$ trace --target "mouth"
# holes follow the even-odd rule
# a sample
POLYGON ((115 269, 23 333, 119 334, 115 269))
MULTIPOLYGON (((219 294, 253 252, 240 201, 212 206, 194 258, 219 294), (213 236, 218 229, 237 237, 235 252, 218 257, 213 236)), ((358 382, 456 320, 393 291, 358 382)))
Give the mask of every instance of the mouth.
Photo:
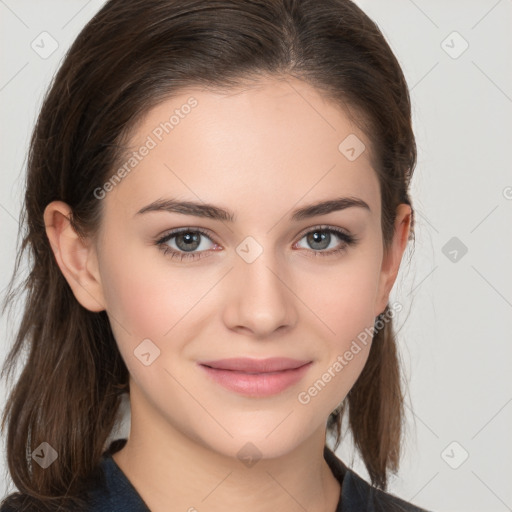
POLYGON ((211 380, 229 390, 239 394, 255 397, 263 397, 277 394, 299 382, 304 376, 312 364, 312 361, 286 358, 253 359, 247 358, 236 358, 211 361, 205 361, 197 364, 204 370, 211 380))
POLYGON ((296 369, 310 362, 309 360, 300 360, 288 358, 270 358, 264 359, 242 358, 232 358, 210 361, 205 361, 198 363, 214 369, 235 371, 247 373, 253 373, 257 374, 277 372, 296 369))

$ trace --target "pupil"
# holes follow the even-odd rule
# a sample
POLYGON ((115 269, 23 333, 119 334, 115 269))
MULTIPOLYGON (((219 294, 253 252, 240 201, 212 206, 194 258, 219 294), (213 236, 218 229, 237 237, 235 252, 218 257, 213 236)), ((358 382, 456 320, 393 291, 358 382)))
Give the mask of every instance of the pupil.
MULTIPOLYGON (((310 235, 310 242, 313 246, 314 247, 318 249, 322 249, 326 247, 325 244, 325 240, 329 241, 328 239, 330 235, 324 231, 319 230, 314 232, 310 235), (316 245, 316 247, 315 244, 321 244, 320 246, 316 245)), ((328 242, 327 245, 328 247, 328 242)))
MULTIPOLYGON (((192 232, 186 232, 181 235, 182 242, 184 243, 185 247, 181 249, 187 250, 191 250, 197 248, 192 245, 198 243, 199 235, 191 233, 192 232)), ((178 239, 180 238, 179 236, 178 239)))

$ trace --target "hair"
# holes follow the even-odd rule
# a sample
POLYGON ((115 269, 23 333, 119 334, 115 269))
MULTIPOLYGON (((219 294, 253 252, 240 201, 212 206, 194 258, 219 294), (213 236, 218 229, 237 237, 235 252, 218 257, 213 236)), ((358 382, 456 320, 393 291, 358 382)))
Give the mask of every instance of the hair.
MULTIPOLYGON (((38 506, 40 511, 82 506, 81 493, 97 474, 98 465, 115 422, 123 394, 129 392, 129 374, 118 349, 105 311, 92 312, 80 306, 58 266, 45 231, 42 212, 52 200, 62 200, 72 208, 71 224, 81 237, 93 237, 101 223, 103 202, 97 199, 93 190, 107 181, 127 153, 127 143, 138 122, 153 107, 190 87, 229 90, 265 77, 295 77, 307 82, 351 117, 371 140, 372 162, 380 184, 383 244, 386 251, 392 240, 398 204, 411 204, 408 188, 416 162, 416 145, 412 128, 410 99, 407 84, 399 64, 377 25, 354 2, 343 0, 110 0, 97 12, 74 41, 48 88, 30 142, 24 195, 16 259, 2 311, 22 292, 26 294, 21 321, 1 374, 11 373, 25 350, 27 358, 8 398, 2 419, 2 433, 7 425, 7 466, 18 492, 3 502, 38 506), (30 453, 44 441, 58 453, 58 462, 44 469, 32 463, 30 453), (29 258, 28 275, 14 288, 24 253, 29 258)), ((389 471, 398 471, 403 421, 403 392, 393 324, 391 318, 375 334, 366 365, 346 398, 327 420, 327 432, 333 434, 338 448, 342 419, 348 414, 350 430, 374 486, 386 490, 389 471)), ((413 239, 414 211, 409 239, 413 239)))

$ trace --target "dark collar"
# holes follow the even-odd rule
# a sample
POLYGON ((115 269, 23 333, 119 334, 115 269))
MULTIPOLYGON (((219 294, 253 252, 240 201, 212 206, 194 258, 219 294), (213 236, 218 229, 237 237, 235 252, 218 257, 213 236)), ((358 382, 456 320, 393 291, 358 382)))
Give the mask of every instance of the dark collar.
MULTIPOLYGON (((340 483, 341 491, 336 512, 428 512, 387 493, 373 487, 357 474, 350 469, 336 456, 332 450, 324 446, 324 457, 334 476, 340 483)), ((128 439, 119 439, 112 442, 108 449, 104 452, 101 464, 105 478, 103 488, 92 495, 92 503, 95 511, 120 510, 128 512, 150 512, 150 510, 126 476, 112 458, 112 454, 121 449, 128 439)))
POLYGON ((395 496, 374 487, 356 473, 349 468, 326 446, 324 449, 324 457, 334 475, 341 484, 341 495, 336 512, 429 512, 424 509, 418 507, 395 496))

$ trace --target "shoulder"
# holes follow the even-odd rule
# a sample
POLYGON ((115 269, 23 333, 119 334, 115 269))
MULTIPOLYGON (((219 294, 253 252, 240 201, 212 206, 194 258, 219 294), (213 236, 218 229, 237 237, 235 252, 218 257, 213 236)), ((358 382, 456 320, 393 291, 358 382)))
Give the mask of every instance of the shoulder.
POLYGON ((381 490, 373 486, 344 464, 336 455, 333 451, 326 447, 324 450, 324 456, 334 474, 341 484, 341 490, 340 503, 337 512, 430 512, 389 493, 381 490))
POLYGON ((362 511, 362 510, 374 512, 429 512, 392 494, 373 487, 356 473, 348 469, 344 477, 342 500, 344 503, 343 512, 362 511))
POLYGON ((31 497, 18 492, 7 496, 0 504, 0 512, 48 512, 70 510, 74 512, 109 512, 120 510, 127 512, 149 512, 149 509, 132 485, 114 461, 112 455, 126 443, 126 438, 114 440, 103 454, 101 460, 83 484, 80 496, 74 496, 73 504, 53 501, 53 506, 45 505, 31 497))
POLYGON ((90 488, 87 492, 79 497, 74 497, 70 499, 57 499, 53 498, 51 504, 47 501, 44 502, 27 494, 18 492, 7 495, 0 504, 0 512, 61 512, 65 510, 72 510, 75 512, 109 512, 113 510, 112 506, 111 497, 107 490, 102 486, 90 488))
POLYGON ((112 510, 108 499, 109 497, 105 488, 105 457, 103 457, 100 463, 82 483, 81 489, 78 493, 71 496, 56 498, 56 497, 40 499, 28 494, 19 491, 11 493, 0 500, 0 512, 52 512, 72 510, 75 512, 108 511, 112 510))
POLYGON ((15 492, 4 497, 0 504, 0 512, 35 512, 39 510, 46 510, 43 508, 39 508, 39 504, 35 502, 33 498, 28 495, 24 494, 20 492, 15 492))
POLYGON ((65 510, 72 510, 75 512, 89 512, 97 509, 91 509, 90 504, 86 500, 74 497, 55 500, 55 499, 43 501, 25 493, 15 492, 4 497, 0 504, 0 512, 61 512, 65 510))

